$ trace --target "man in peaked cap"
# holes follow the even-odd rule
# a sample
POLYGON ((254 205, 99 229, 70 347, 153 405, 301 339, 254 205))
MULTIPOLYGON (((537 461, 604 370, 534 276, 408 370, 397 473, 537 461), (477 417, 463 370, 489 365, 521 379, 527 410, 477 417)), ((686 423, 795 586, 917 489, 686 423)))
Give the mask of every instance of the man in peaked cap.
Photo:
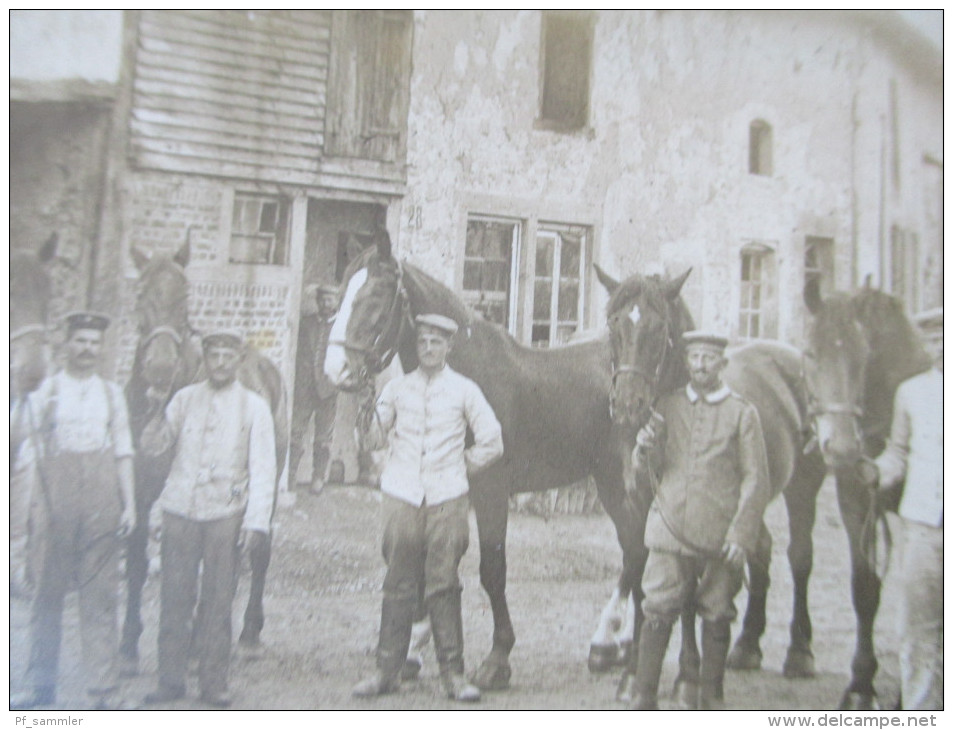
POLYGON ((372 448, 380 448, 388 437, 390 449, 381 477, 384 557, 386 563, 376 673, 356 685, 352 693, 359 697, 371 697, 396 691, 408 651, 415 612, 421 592, 428 612, 444 690, 449 698, 462 702, 478 702, 481 693, 464 678, 461 590, 457 567, 468 546, 468 476, 490 465, 503 454, 501 426, 478 385, 446 365, 457 323, 440 314, 422 314, 416 318, 418 368, 387 383, 376 405, 379 426, 368 435, 372 448), (475 441, 471 447, 465 448, 466 427, 471 428, 475 441))
POLYGON ((887 447, 876 461, 881 490, 902 484, 902 495, 898 511, 903 526, 900 577, 900 609, 897 622, 900 638, 901 710, 943 710, 943 310, 934 308, 914 318, 921 330, 926 348, 933 359, 933 367, 901 383, 895 394, 891 431, 887 447))
POLYGON ((302 302, 295 366, 295 378, 290 447, 290 479, 294 481, 305 449, 304 439, 313 413, 312 468, 311 492, 317 494, 323 489, 328 463, 337 407, 337 389, 324 372, 324 363, 330 331, 338 305, 338 288, 327 284, 308 286, 302 302))
POLYGON ((64 594, 78 587, 84 671, 87 689, 95 709, 117 709, 122 701, 118 698, 117 637, 117 598, 119 587, 119 550, 121 541, 135 526, 132 456, 133 451, 125 399, 121 387, 98 376, 103 338, 110 318, 94 312, 77 312, 66 315, 65 369, 46 379, 28 399, 26 410, 30 435, 28 442, 39 479, 31 498, 31 551, 35 588, 30 616, 31 642, 28 672, 29 690, 11 697, 10 709, 27 709, 55 702, 64 594))
POLYGON ((161 452, 163 444, 175 444, 172 466, 159 502, 162 510, 160 621, 158 641, 158 688, 145 698, 146 704, 167 703, 184 697, 190 644, 197 599, 201 594, 202 609, 196 644, 200 647, 199 682, 200 700, 216 708, 229 706, 228 677, 231 648, 231 618, 240 549, 253 554, 268 537, 274 501, 276 474, 275 433, 271 412, 265 400, 242 384, 236 376, 243 357, 243 336, 237 330, 216 330, 203 337, 203 356, 208 379, 179 390, 168 404, 164 420, 157 422, 157 434, 143 435, 143 442, 153 442, 161 452))
POLYGON ((757 410, 722 383, 727 338, 715 332, 694 331, 683 334, 690 381, 685 387, 662 397, 650 423, 639 432, 633 459, 639 484, 651 484, 655 497, 646 522, 645 542, 650 552, 641 584, 645 593, 633 709, 656 709, 659 677, 673 622, 688 601, 692 601, 703 620, 702 637, 701 687, 686 683, 681 686, 676 700, 681 709, 717 709, 723 706, 723 680, 730 636, 730 623, 736 615, 733 600, 741 586, 746 553, 754 549, 769 491, 766 451, 757 410))

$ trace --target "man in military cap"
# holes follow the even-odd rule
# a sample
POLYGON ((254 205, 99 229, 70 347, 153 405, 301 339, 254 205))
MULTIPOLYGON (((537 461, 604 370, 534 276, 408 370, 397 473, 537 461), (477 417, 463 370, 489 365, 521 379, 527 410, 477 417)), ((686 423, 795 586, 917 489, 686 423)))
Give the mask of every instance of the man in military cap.
POLYGON ((158 688, 144 699, 146 704, 165 703, 185 697, 185 682, 197 597, 201 592, 202 616, 194 642, 199 648, 199 699, 216 708, 230 705, 227 682, 231 647, 231 618, 240 549, 253 553, 256 542, 266 541, 270 527, 276 477, 275 435, 271 412, 266 401, 236 379, 243 355, 243 336, 235 330, 219 330, 206 335, 202 341, 207 379, 179 390, 167 406, 164 419, 142 435, 142 447, 160 453, 173 446, 173 463, 159 502, 162 510, 160 621, 158 641, 158 688))
POLYGON ((383 553, 387 568, 384 585, 376 672, 353 688, 354 696, 371 697, 396 691, 408 651, 413 620, 421 588, 430 619, 443 688, 450 699, 469 703, 480 699, 479 690, 464 679, 461 597, 458 565, 468 546, 468 476, 494 463, 503 453, 501 426, 478 385, 446 365, 457 323, 440 314, 424 314, 416 317, 418 368, 387 383, 377 401, 377 429, 368 438, 380 447, 389 436, 389 453, 381 476, 383 531, 383 553), (474 444, 465 449, 465 437, 468 426, 474 435, 474 444))
POLYGON ((19 416, 26 420, 29 448, 35 461, 38 482, 32 493, 30 551, 35 586, 30 618, 31 639, 28 672, 29 691, 11 697, 11 709, 25 709, 55 702, 64 594, 79 589, 79 617, 86 688, 96 709, 118 708, 117 639, 117 598, 119 586, 119 550, 122 540, 135 526, 132 455, 133 451, 125 400, 121 388, 97 375, 108 316, 89 312, 78 312, 66 315, 65 368, 45 380, 33 394, 19 416))
POLYGON ((677 700, 681 709, 720 709, 723 705, 723 681, 732 621, 736 615, 733 600, 741 586, 746 553, 754 549, 769 491, 766 451, 757 410, 722 383, 721 374, 727 362, 724 352, 728 339, 717 334, 695 331, 683 334, 690 381, 685 387, 662 397, 657 412, 639 433, 633 458, 638 483, 651 485, 655 497, 646 522, 645 542, 650 551, 642 584, 645 593, 633 709, 657 709, 657 692, 660 674, 673 622, 690 600, 703 620, 702 637, 701 689, 683 685, 677 700))
POLYGON ((898 626, 900 637, 901 709, 910 711, 943 710, 943 339, 943 309, 933 309, 916 317, 933 364, 929 369, 901 383, 895 394, 891 431, 887 449, 875 460, 881 489, 889 489, 900 484, 903 491, 898 511, 903 527, 901 562, 899 571, 901 592, 898 626))
POLYGON ((290 478, 294 481, 305 449, 304 439, 313 413, 312 470, 311 492, 318 493, 322 490, 327 469, 337 405, 337 390, 324 371, 324 362, 330 331, 338 304, 338 292, 336 287, 329 285, 312 285, 306 288, 302 303, 295 368, 294 398, 292 415, 290 457, 290 478))

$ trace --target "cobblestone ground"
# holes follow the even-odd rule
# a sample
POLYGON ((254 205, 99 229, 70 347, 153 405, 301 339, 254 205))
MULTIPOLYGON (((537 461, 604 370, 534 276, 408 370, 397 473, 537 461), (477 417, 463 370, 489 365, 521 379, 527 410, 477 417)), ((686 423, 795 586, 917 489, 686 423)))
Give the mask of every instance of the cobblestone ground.
MULTIPOLYGON (((266 590, 264 648, 260 658, 234 657, 230 682, 235 709, 449 709, 455 706, 441 696, 432 649, 428 649, 422 677, 389 697, 363 702, 350 697, 350 686, 373 665, 383 572, 378 543, 378 493, 361 488, 334 488, 317 497, 299 492, 285 500, 277 516, 275 548, 266 590)), ((612 524, 604 514, 540 516, 521 513, 511 516, 508 545, 508 597, 518 641, 511 656, 513 673, 510 690, 486 694, 478 709, 621 709, 614 699, 618 674, 591 675, 587 668, 588 643, 622 563, 612 524)), ((787 643, 791 588, 786 559, 786 516, 781 502, 772 504, 766 517, 775 537, 762 671, 727 674, 725 691, 729 709, 822 710, 835 709, 847 681, 854 641, 854 617, 850 602, 846 539, 841 526, 832 484, 826 484, 821 494, 815 536, 815 564, 810 594, 817 676, 807 680, 785 680, 780 674, 787 643)), ((489 603, 478 582, 478 552, 474 522, 470 549, 462 565, 466 658, 468 669, 476 666, 491 646, 492 618, 489 603)), ((880 668, 876 685, 886 707, 892 705, 898 693, 893 585, 889 575, 875 632, 880 668)), ((141 675, 123 683, 123 694, 133 706, 154 686, 159 575, 153 574, 145 588, 141 675)), ((75 595, 67 601, 58 709, 86 708, 81 682, 75 595)), ((11 689, 22 687, 27 651, 27 604, 14 600, 11 605, 11 689)), ((662 677, 662 689, 670 688, 675 675, 679 638, 674 632, 662 677)), ((241 579, 234 623, 236 637, 247 592, 247 574, 241 579)), ((193 682, 189 697, 164 709, 200 709, 193 682)), ((744 591, 737 602, 743 608, 744 591)))

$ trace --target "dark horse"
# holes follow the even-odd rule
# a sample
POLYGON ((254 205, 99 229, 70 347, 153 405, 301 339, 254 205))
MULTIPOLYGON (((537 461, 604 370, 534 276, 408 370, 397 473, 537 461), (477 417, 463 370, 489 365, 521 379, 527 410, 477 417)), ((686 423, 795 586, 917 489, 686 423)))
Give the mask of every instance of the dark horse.
POLYGON ((623 483, 623 454, 633 448, 609 419, 609 353, 605 339, 548 350, 536 350, 521 346, 502 328, 474 316, 452 291, 414 266, 399 263, 392 257, 389 237, 381 231, 376 244, 352 265, 346 276, 347 288, 330 340, 325 371, 344 390, 361 389, 399 353, 402 368, 408 372, 417 366, 413 316, 428 311, 452 317, 461 326, 448 359, 451 367, 478 383, 501 422, 505 453, 499 462, 471 479, 470 496, 478 524, 481 583, 489 597, 494 618, 493 647, 472 678, 482 689, 501 689, 507 687, 511 673, 508 656, 516 640, 506 599, 506 538, 509 496, 514 493, 540 491, 594 476, 602 502, 615 525, 623 552, 623 568, 618 587, 619 594, 628 596, 638 584, 646 556, 642 539, 647 506, 628 498, 623 483))
MULTIPOLYGON (((137 523, 127 545, 126 569, 128 586, 127 607, 120 646, 120 655, 127 672, 135 671, 138 663, 138 640, 141 633, 141 595, 148 568, 146 552, 150 510, 161 492, 171 467, 172 451, 156 456, 144 455, 139 448, 139 439, 148 422, 161 416, 172 395, 180 389, 205 377, 200 345, 188 321, 188 284, 184 269, 189 260, 190 248, 186 242, 174 256, 148 256, 134 248, 131 255, 140 271, 136 304, 139 336, 131 377, 125 389, 134 444, 137 448, 135 464, 137 523)), ((287 397, 280 373, 272 362, 249 346, 238 375, 242 383, 264 397, 271 407, 275 427, 278 474, 280 478, 288 444, 287 397)), ((269 539, 260 554, 250 556, 252 570, 250 594, 239 642, 247 646, 256 646, 263 623, 262 597, 271 548, 269 539)))
POLYGON ((49 364, 49 353, 47 333, 49 310, 52 288, 46 266, 55 256, 58 237, 54 234, 34 253, 15 252, 10 255, 9 269, 10 287, 9 315, 10 337, 10 395, 11 407, 20 402, 25 395, 35 390, 46 375, 49 364))
POLYGON ((873 680, 878 667, 873 644, 873 627, 880 600, 881 582, 865 550, 872 495, 861 476, 862 463, 884 450, 890 430, 895 393, 901 382, 928 369, 932 361, 898 299, 868 286, 851 295, 839 292, 822 299, 816 280, 805 286, 804 300, 812 316, 804 359, 804 374, 811 397, 811 411, 821 454, 836 476, 838 500, 849 539, 852 573, 852 594, 858 622, 852 681, 848 691, 857 695, 861 708, 877 709, 873 680))
MULTIPOLYGON (((794 608, 791 626, 791 641, 784 667, 785 676, 809 676, 814 673, 811 645, 812 632, 807 603, 807 590, 813 555, 812 536, 816 496, 827 469, 819 450, 812 448, 811 429, 812 399, 803 375, 801 354, 792 347, 763 341, 751 343, 729 351, 729 364, 723 375, 727 385, 758 407, 768 451, 773 494, 783 493, 788 512, 790 535, 788 554, 794 581, 794 608)), ((612 291, 608 315, 615 373, 613 390, 614 414, 636 427, 643 423, 656 396, 667 388, 680 387, 689 379, 684 367, 680 336, 691 324, 682 302, 674 300, 662 281, 635 276, 620 285, 600 272, 600 279, 612 291)), ((870 602, 868 568, 853 560, 854 602, 858 620, 858 640, 852 679, 841 700, 842 709, 872 708, 875 695, 872 684, 874 662, 871 639, 872 619, 877 600, 870 602)), ((760 662, 758 639, 763 632, 771 538, 763 525, 757 553, 749 557, 750 584, 748 606, 741 633, 729 658, 729 666, 736 669, 756 668, 760 662)), ((841 510, 852 546, 860 540, 861 520, 868 501, 838 481, 838 491, 841 510)))

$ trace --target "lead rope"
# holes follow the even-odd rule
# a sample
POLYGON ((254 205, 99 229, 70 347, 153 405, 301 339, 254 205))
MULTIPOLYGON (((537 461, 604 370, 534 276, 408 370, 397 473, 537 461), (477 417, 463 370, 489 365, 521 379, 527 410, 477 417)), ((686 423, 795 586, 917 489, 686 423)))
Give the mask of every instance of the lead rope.
MULTIPOLYGON (((892 533, 885 513, 878 505, 878 490, 876 484, 868 487, 868 504, 859 539, 861 552, 868 566, 879 580, 883 581, 889 569, 893 545, 892 533), (884 549, 879 549, 882 543, 884 549)), ((872 464, 873 460, 865 456, 857 464, 872 464)))

